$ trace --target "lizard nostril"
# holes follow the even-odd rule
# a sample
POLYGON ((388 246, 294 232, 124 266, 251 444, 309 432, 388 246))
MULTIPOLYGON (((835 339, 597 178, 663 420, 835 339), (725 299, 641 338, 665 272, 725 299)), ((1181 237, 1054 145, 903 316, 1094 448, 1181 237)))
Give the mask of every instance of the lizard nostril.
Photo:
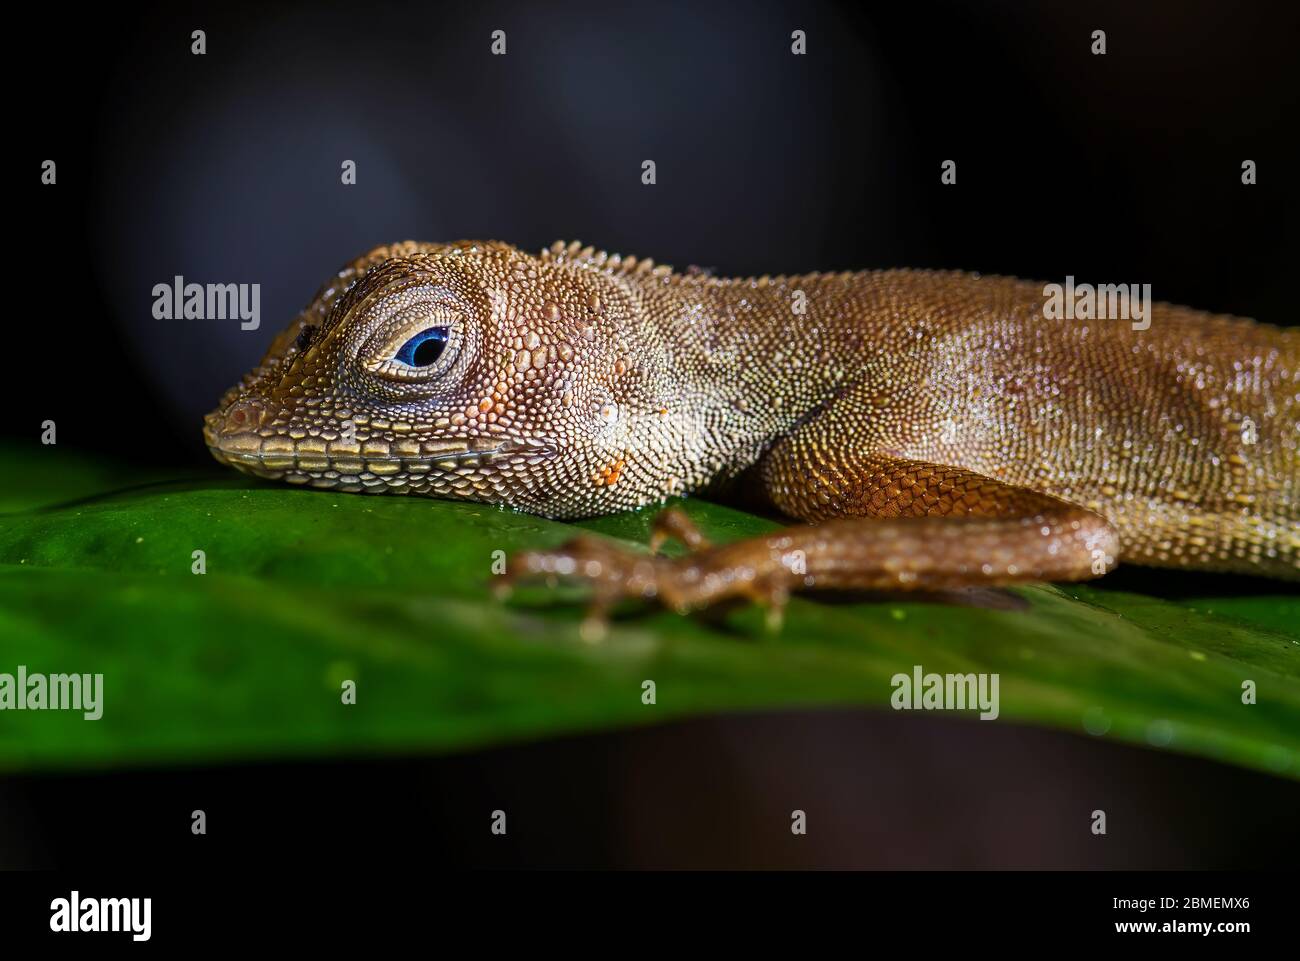
POLYGON ((254 430, 261 426, 264 414, 264 408, 253 402, 245 400, 240 400, 232 404, 226 411, 221 433, 229 435, 254 430))

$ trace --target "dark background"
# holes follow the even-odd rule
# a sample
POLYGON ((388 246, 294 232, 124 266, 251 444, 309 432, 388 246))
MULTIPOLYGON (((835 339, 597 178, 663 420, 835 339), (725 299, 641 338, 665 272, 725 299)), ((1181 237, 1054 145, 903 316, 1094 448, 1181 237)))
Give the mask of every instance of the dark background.
POLYGON ((876 3, 858 7, 792 3, 514 4, 223 5, 87 12, 74 30, 51 15, 21 39, 45 64, 43 94, 9 103, 25 149, 9 153, 26 214, 9 302, 23 318, 7 326, 22 350, 4 429, 29 440, 47 417, 59 423, 60 441, 170 462, 205 457, 198 421, 335 269, 372 246, 401 239, 497 238, 534 251, 560 238, 731 275, 902 266, 956 268, 1050 280, 1151 283, 1157 299, 1294 324, 1296 45, 1300 18, 1290 3, 876 3), (263 328, 245 333, 232 321, 155 321, 151 288, 179 274, 196 283, 261 283, 263 328), (39 160, 58 161, 58 185, 39 184, 39 160), (958 185, 940 185, 940 163, 957 160, 958 185), (790 32, 807 31, 808 55, 790 54, 790 32), (1090 32, 1107 30, 1108 54, 1092 56, 1090 32), (1241 185, 1241 161, 1256 160, 1259 184, 1241 185), (505 29, 509 53, 491 56, 490 33, 505 29), (358 184, 340 184, 342 160, 357 161, 358 184), (205 29, 208 54, 192 56, 190 32, 205 29), (640 183, 642 160, 657 162, 657 185, 640 183))
MULTIPOLYGON (((2 433, 37 444, 42 420, 57 421, 60 444, 166 466, 206 464, 198 422, 334 269, 375 244, 401 239, 496 238, 535 250, 559 238, 733 275, 896 266, 958 268, 1050 280, 1151 283, 1155 298, 1293 325, 1297 12, 1293 4, 1179 3, 573 4, 534 3, 143 6, 81 11, 75 24, 55 7, 25 11, 9 42, 41 69, 16 81, 6 108, 21 145, 6 152, 13 206, 2 433), (179 274, 194 283, 261 283, 262 329, 243 333, 236 321, 155 321, 151 288, 179 274), (42 159, 58 162, 57 186, 38 183, 42 159), (1107 31, 1107 56, 1090 55, 1092 29, 1107 31), (807 31, 808 55, 790 54, 791 30, 807 31), (489 54, 492 30, 508 33, 508 55, 489 54), (957 161, 957 186, 940 185, 940 163, 957 161), (1242 160, 1256 160, 1259 184, 1240 184, 1242 160), (207 55, 191 55, 191 30, 207 31, 207 55), (340 184, 342 160, 357 161, 357 185, 340 184), (657 185, 640 183, 642 160, 657 162, 657 185)), ((175 810, 221 804, 239 827, 219 848, 224 858, 297 837, 304 852, 330 830, 380 855, 406 838, 439 863, 937 866, 1238 866, 1274 863, 1297 847, 1295 783, 1054 733, 829 712, 696 722, 655 731, 572 739, 460 758, 23 779, 0 781, 0 861, 12 864, 71 863, 117 852, 113 824, 159 856, 171 855, 175 810), (1106 848, 1069 835, 1103 780, 1113 806, 1138 813, 1144 830, 1106 848), (540 829, 489 851, 468 840, 463 819, 486 804, 534 813, 540 829), (803 848, 790 850, 785 786, 799 777, 841 827, 803 848), (934 773, 943 758, 961 766, 963 791, 934 773), (772 835, 765 810, 787 812, 772 835)))

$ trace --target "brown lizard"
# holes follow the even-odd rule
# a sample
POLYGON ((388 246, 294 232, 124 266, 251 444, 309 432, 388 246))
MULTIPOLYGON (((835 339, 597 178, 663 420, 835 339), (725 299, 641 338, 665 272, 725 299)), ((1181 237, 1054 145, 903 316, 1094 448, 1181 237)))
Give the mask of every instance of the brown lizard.
POLYGON ((512 559, 511 573, 568 576, 591 582, 598 612, 623 596, 655 598, 680 611, 739 596, 766 604, 777 617, 790 590, 811 589, 926 589, 1089 578, 1126 563, 1300 578, 1300 332, 1161 303, 1150 306, 1147 330, 1123 320, 1047 319, 1043 284, 963 273, 899 270, 726 280, 560 242, 536 257, 499 242, 403 243, 377 248, 343 268, 274 342, 264 360, 205 418, 205 441, 218 460, 259 476, 339 491, 412 493, 500 504, 552 517, 571 518, 622 511, 711 488, 741 490, 802 524, 718 548, 706 543, 679 508, 658 516, 652 547, 675 535, 692 550, 679 559, 636 553, 590 536, 512 559))

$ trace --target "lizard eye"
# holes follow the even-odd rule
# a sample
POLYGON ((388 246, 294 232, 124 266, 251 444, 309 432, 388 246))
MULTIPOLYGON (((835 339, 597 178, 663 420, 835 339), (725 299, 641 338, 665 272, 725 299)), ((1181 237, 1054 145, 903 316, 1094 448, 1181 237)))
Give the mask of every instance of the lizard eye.
POLYGON ((424 330, 409 339, 399 348, 394 356, 394 360, 411 367, 422 368, 434 365, 445 349, 449 334, 449 328, 445 326, 435 326, 424 330))
POLYGON ((374 377, 369 387, 381 395, 391 391, 420 392, 447 389, 470 356, 463 348, 473 344, 474 330, 455 303, 429 296, 439 291, 401 291, 360 314, 360 322, 349 326, 346 332, 359 334, 358 339, 344 348, 344 366, 358 365, 365 378, 374 377))

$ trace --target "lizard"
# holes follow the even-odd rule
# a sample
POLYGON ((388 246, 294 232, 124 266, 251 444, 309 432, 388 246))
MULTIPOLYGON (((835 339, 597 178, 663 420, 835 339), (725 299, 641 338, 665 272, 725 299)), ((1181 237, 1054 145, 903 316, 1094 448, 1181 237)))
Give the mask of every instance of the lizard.
POLYGON ((611 514, 698 493, 742 495, 793 521, 772 534, 714 547, 677 506, 655 519, 649 555, 586 534, 553 549, 525 551, 509 560, 509 577, 574 578, 589 584, 596 623, 623 597, 651 599, 683 612, 733 598, 760 603, 776 625, 790 592, 812 589, 927 590, 1097 578, 1119 563, 1300 578, 1300 331, 1155 302, 1144 328, 1119 320, 1047 319, 1044 284, 956 271, 887 270, 725 279, 561 241, 535 255, 498 241, 406 242, 377 247, 343 267, 274 341, 262 362, 224 395, 204 423, 205 442, 216 460, 257 476, 336 491, 403 493, 486 502, 559 519, 611 514), (688 552, 671 558, 658 551, 668 538, 682 540, 688 552))

